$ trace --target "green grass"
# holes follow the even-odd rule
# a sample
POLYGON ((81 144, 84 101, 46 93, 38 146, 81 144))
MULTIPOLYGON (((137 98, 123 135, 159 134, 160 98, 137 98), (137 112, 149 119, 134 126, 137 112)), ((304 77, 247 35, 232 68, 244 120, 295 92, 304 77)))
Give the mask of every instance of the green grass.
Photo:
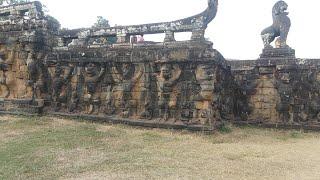
POLYGON ((318 148, 320 144, 320 136, 316 133, 305 133, 298 131, 286 131, 270 129, 260 129, 252 127, 237 128, 230 125, 225 125, 212 135, 182 131, 175 131, 154 129, 152 130, 118 125, 98 124, 86 122, 80 122, 48 117, 24 117, 0 116, 0 179, 66 179, 70 178, 83 179, 213 179, 221 179, 225 178, 234 179, 255 179, 266 176, 275 179, 290 179, 291 175, 298 175, 305 174, 305 178, 319 175, 317 170, 320 166, 318 154, 318 148), (310 169, 311 165, 315 168, 310 169), (315 172, 309 172, 314 169, 315 172))
POLYGON ((232 132, 232 128, 230 124, 226 123, 224 123, 218 127, 218 130, 220 133, 227 134, 232 132))

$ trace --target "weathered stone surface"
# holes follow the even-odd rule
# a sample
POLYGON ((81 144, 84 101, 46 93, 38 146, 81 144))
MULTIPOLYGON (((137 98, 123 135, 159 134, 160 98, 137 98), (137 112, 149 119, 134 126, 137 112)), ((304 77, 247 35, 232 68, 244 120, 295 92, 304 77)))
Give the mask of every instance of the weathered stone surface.
POLYGON ((320 60, 310 59, 290 59, 289 61, 276 59, 271 58, 267 64, 262 64, 266 61, 260 59, 256 61, 248 62, 247 63, 251 68, 244 66, 239 67, 237 62, 229 62, 232 67, 232 72, 240 86, 244 89, 248 89, 246 94, 250 99, 249 104, 252 110, 249 116, 247 123, 255 123, 259 122, 268 126, 271 124, 279 126, 295 127, 300 126, 309 129, 316 129, 320 127, 319 118, 320 109, 319 108, 319 100, 318 85, 319 80, 318 76, 320 67, 319 64, 320 60))
POLYGON ((112 119, 116 122, 132 122, 128 124, 142 124, 163 127, 168 126, 201 129, 213 129, 218 122, 226 119, 231 120, 246 117, 243 107, 241 92, 234 80, 223 56, 216 50, 212 48, 212 43, 204 40, 204 33, 208 23, 213 20, 216 15, 218 0, 209 0, 208 7, 204 12, 192 17, 172 22, 150 24, 134 26, 112 27, 95 27, 91 29, 60 31, 57 22, 43 15, 40 3, 36 2, 5 7, 1 9, 0 20, 1 41, 0 50, 1 54, 0 63, 1 107, 3 112, 11 112, 16 110, 20 112, 57 114, 78 117, 90 117, 100 119, 112 119), (166 41, 161 43, 149 42, 139 43, 135 41, 129 42, 130 36, 147 34, 166 33, 166 41), (183 32, 192 31, 191 41, 175 42, 174 37, 174 32, 183 32))
POLYGON ((291 25, 290 17, 286 16, 290 13, 286 12, 286 11, 288 7, 287 3, 283 1, 278 1, 274 6, 272 10, 273 24, 269 27, 265 29, 261 32, 261 35, 265 48, 271 48, 273 47, 269 44, 274 41, 276 37, 280 37, 276 40, 276 48, 287 48, 288 46, 286 40, 287 42, 287 38, 291 25))
POLYGON ((61 31, 61 35, 66 39, 72 40, 68 46, 78 46, 85 45, 89 41, 90 37, 101 37, 109 39, 105 37, 117 37, 117 43, 128 43, 130 40, 130 36, 135 35, 153 34, 160 33, 165 33, 165 42, 175 41, 174 34, 176 32, 192 32, 191 40, 204 40, 204 34, 208 24, 215 18, 217 12, 218 4, 218 0, 208 0, 208 8, 201 13, 184 19, 168 22, 137 25, 127 26, 120 26, 104 28, 99 28, 81 29, 61 31))
POLYGON ((318 89, 317 85, 318 79, 319 64, 320 60, 297 59, 295 56, 295 50, 291 49, 286 43, 287 37, 291 23, 286 13, 287 5, 284 1, 278 1, 273 8, 273 17, 274 21, 273 25, 262 32, 262 36, 265 47, 259 59, 255 61, 244 61, 242 64, 234 61, 229 63, 232 67, 232 73, 236 78, 239 85, 244 89, 249 100, 249 105, 251 109, 247 123, 260 123, 268 126, 272 125, 276 126, 299 127, 310 127, 306 129, 319 129, 320 111, 318 107, 319 95, 316 89, 318 89), (274 48, 269 44, 277 37, 279 37, 274 48))
POLYGON ((55 103, 54 107, 66 106, 66 108, 55 108, 47 107, 48 111, 53 111, 72 114, 81 114, 115 116, 121 118, 125 118, 148 121, 157 119, 157 121, 174 124, 213 126, 217 120, 221 120, 221 114, 232 119, 239 116, 242 112, 233 113, 233 102, 237 102, 233 87, 235 83, 232 78, 230 70, 221 54, 212 48, 210 42, 191 41, 187 42, 156 43, 142 45, 120 46, 107 48, 103 47, 90 48, 86 47, 79 48, 57 48, 48 55, 47 63, 50 64, 49 71, 49 77, 53 77, 54 90, 53 95, 55 103))
POLYGON ((226 61, 222 55, 212 47, 212 43, 204 40, 204 33, 208 23, 215 18, 218 0, 209 0, 209 6, 204 12, 192 17, 172 22, 120 27, 96 27, 88 29, 62 31, 54 18, 45 16, 42 11, 41 4, 37 2, 27 3, 0 8, 0 113, 45 114, 79 117, 102 121, 151 127, 182 128, 197 130, 212 130, 222 122, 227 121, 241 124, 248 123, 292 128, 301 127, 309 129, 320 129, 320 59, 296 59, 294 50, 286 46, 286 34, 290 28, 285 11, 286 6, 282 1, 274 7, 275 22, 272 28, 279 28, 284 23, 285 27, 281 29, 280 40, 276 48, 268 47, 270 35, 266 40, 266 47, 257 61, 226 61), (138 42, 136 35, 152 34, 155 33, 166 33, 165 42, 138 42), (192 31, 191 40, 180 42, 174 41, 174 32, 192 31))
POLYGON ((276 58, 282 61, 284 60, 282 59, 295 59, 295 50, 290 48, 291 47, 286 47, 284 48, 265 48, 260 56, 260 60, 267 60, 271 58, 274 59, 276 58))
POLYGON ((291 22, 288 16, 286 16, 290 13, 286 12, 288 5, 283 1, 278 1, 274 6, 272 11, 273 23, 271 26, 263 30, 261 34, 262 39, 264 44, 264 48, 262 53, 260 56, 260 60, 263 61, 270 61, 270 59, 275 60, 279 60, 283 61, 283 59, 295 59, 295 50, 291 48, 287 45, 287 37, 291 26, 291 22), (271 44, 278 36, 278 38, 275 42, 275 48, 273 48, 271 44))

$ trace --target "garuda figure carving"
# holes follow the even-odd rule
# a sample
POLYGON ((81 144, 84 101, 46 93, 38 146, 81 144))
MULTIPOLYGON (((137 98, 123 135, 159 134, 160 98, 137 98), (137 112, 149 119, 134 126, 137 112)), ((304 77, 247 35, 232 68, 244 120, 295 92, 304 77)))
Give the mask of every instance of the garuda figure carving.
POLYGON ((73 67, 65 66, 58 65, 57 67, 56 65, 55 76, 53 82, 53 94, 52 94, 55 107, 55 111, 58 111, 62 105, 67 103, 68 96, 67 98, 68 89, 72 75, 73 71, 73 67))
POLYGON ((97 87, 102 78, 105 73, 105 68, 102 64, 101 67, 100 67, 93 63, 90 63, 85 66, 84 74, 85 88, 86 89, 84 97, 85 105, 86 103, 85 109, 85 113, 88 114, 92 114, 97 110, 98 110, 101 102, 100 101, 100 96, 97 92, 97 87))
POLYGON ((0 54, 0 98, 8 98, 10 95, 10 91, 8 86, 7 83, 6 71, 8 70, 8 66, 3 59, 4 59, 4 55, 2 54, 0 54))
POLYGON ((202 123, 203 125, 212 121, 212 113, 213 107, 211 106, 211 102, 214 96, 213 91, 214 93, 216 75, 215 73, 215 69, 214 65, 210 65, 206 64, 207 65, 198 65, 195 72, 196 74, 196 79, 199 84, 201 88, 200 93, 193 99, 196 101, 196 105, 197 109, 201 109, 200 114, 201 118, 205 120, 202 123))
POLYGON ((292 95, 293 93, 290 83, 292 83, 292 78, 290 74, 290 72, 282 72, 278 73, 277 81, 275 83, 277 89, 280 96, 280 101, 277 105, 276 108, 279 114, 281 120, 286 123, 291 119, 292 115, 291 110, 291 106, 293 99, 292 95))
POLYGON ((33 88, 33 98, 39 98, 43 99, 46 94, 47 96, 48 91, 47 87, 48 87, 47 81, 48 77, 48 75, 45 67, 43 63, 43 59, 45 59, 45 55, 43 51, 39 51, 41 52, 29 52, 28 57, 26 62, 27 66, 29 79, 27 85, 33 88))
POLYGON ((314 119, 319 122, 320 120, 320 70, 318 69, 314 72, 310 72, 308 75, 308 82, 311 86, 311 91, 309 99, 308 97, 309 110, 308 115, 309 113, 309 119, 314 119))
POLYGON ((273 20, 273 24, 269 27, 262 31, 261 35, 265 48, 271 48, 273 47, 269 44, 274 41, 276 37, 279 37, 276 42, 277 49, 278 48, 288 47, 288 46, 286 42, 287 40, 287 36, 290 29, 291 23, 290 18, 286 15, 290 14, 286 11, 288 7, 287 3, 283 1, 278 1, 274 6, 272 12, 273 20))
POLYGON ((132 108, 136 105, 132 97, 132 91, 134 88, 136 84, 140 79, 143 73, 143 71, 140 67, 127 63, 125 63, 119 66, 114 66, 112 69, 112 75, 113 79, 116 83, 116 85, 113 90, 113 92, 115 100, 115 106, 122 111, 121 114, 122 117, 127 118, 131 115, 132 115, 132 108))
POLYGON ((162 119, 167 120, 173 115, 171 111, 171 114, 170 111, 176 109, 177 107, 177 92, 174 92, 174 88, 175 88, 182 72, 178 65, 164 64, 163 64, 160 69, 160 73, 157 78, 158 79, 157 83, 158 87, 158 95, 159 101, 158 103, 160 110, 159 114, 162 119))

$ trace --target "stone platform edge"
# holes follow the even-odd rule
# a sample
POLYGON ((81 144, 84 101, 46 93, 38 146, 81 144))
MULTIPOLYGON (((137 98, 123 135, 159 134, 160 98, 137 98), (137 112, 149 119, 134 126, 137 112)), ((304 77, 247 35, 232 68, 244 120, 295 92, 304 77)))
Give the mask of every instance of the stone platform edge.
POLYGON ((4 115, 24 116, 37 117, 58 117, 79 121, 88 121, 100 123, 115 124, 119 124, 131 126, 136 127, 151 128, 164 129, 181 130, 204 132, 211 132, 216 131, 214 127, 195 125, 186 125, 172 124, 166 123, 156 122, 153 120, 147 121, 137 120, 133 120, 115 117, 110 116, 92 115, 80 115, 63 113, 55 112, 48 112, 41 114, 34 114, 18 111, 0 111, 0 117, 4 115))

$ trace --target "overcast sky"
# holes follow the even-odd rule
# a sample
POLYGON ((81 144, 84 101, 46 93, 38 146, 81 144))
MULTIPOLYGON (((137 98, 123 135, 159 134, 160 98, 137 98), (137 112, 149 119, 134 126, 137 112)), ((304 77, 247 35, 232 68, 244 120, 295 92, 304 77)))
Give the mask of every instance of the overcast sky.
MULTIPOLYGON (((103 16, 109 20, 111 25, 126 25, 170 21, 190 16, 202 12, 207 6, 207 0, 91 0, 87 1, 81 0, 39 0, 47 6, 50 14, 59 20, 63 27, 69 28, 90 27, 96 20, 96 16, 103 16)), ((214 48, 220 51, 227 59, 257 59, 263 47, 260 33, 263 29, 272 24, 272 17, 271 12, 273 6, 277 0, 219 0, 219 5, 217 17, 210 23, 205 36, 210 39, 214 44, 214 48)), ((288 37, 288 44, 296 50, 297 57, 302 58, 320 58, 320 19, 320 1, 316 0, 286 0, 289 6, 290 17, 292 22, 292 27, 288 37)), ((186 38, 186 34, 177 34, 177 40, 182 40, 186 38)), ((159 37, 147 36, 145 40, 150 40, 159 39, 159 37)))

